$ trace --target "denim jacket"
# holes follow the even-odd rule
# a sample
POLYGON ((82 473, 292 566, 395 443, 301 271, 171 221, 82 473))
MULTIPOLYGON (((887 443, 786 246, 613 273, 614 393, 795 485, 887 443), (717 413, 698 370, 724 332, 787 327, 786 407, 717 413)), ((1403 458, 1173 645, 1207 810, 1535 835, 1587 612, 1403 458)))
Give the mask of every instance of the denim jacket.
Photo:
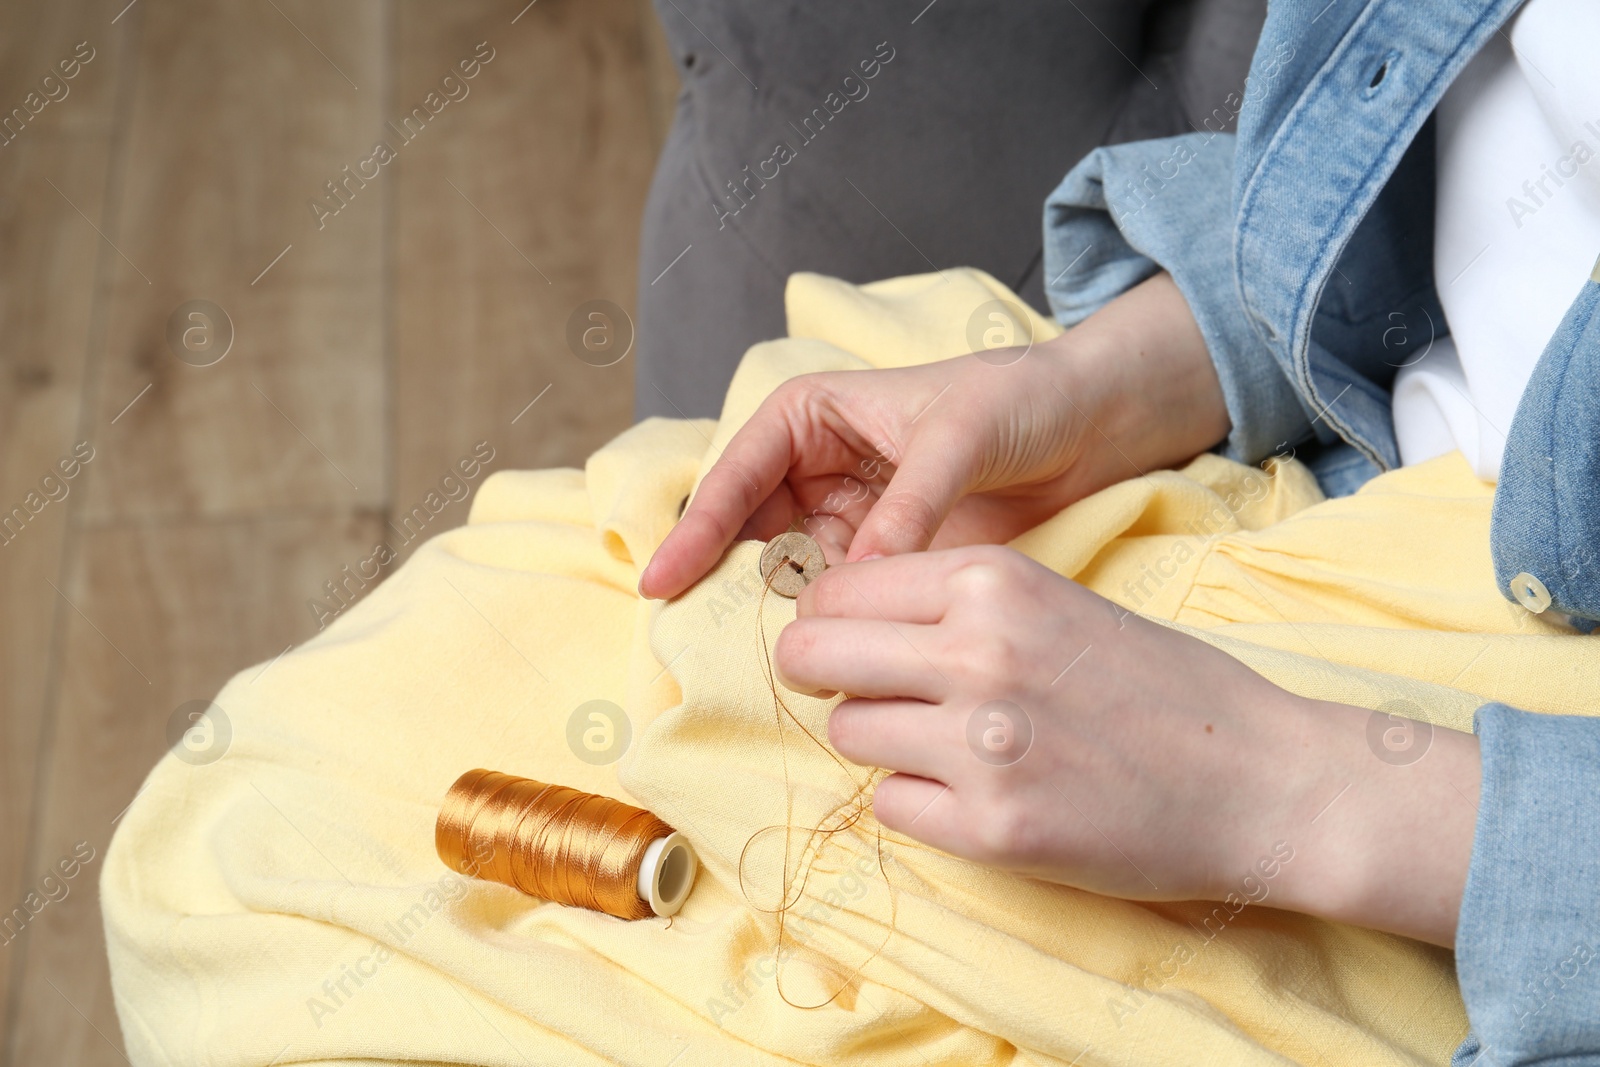
MULTIPOLYGON (((1293 450, 1309 463, 1330 495, 1351 492, 1374 474, 1399 465, 1390 394, 1406 332, 1445 329, 1433 276, 1434 158, 1432 111, 1456 76, 1515 10, 1521 0, 1338 0, 1271 6, 1247 81, 1191 134, 1099 149, 1075 166, 1045 206, 1045 279, 1055 317, 1070 326, 1157 270, 1167 269, 1185 297, 1209 346, 1233 424, 1223 452, 1246 463, 1293 450)), ((1456 1064, 1600 1063, 1600 718, 1527 714, 1502 705, 1486 705, 1477 715, 1484 779, 1473 856, 1457 934, 1457 970, 1473 1030, 1456 1054, 1456 1064)), ((1600 613, 1600 267, 1588 278, 1572 278, 1574 301, 1536 367, 1511 426, 1494 505, 1491 548, 1501 591, 1535 612, 1559 611, 1588 633, 1600 613)))

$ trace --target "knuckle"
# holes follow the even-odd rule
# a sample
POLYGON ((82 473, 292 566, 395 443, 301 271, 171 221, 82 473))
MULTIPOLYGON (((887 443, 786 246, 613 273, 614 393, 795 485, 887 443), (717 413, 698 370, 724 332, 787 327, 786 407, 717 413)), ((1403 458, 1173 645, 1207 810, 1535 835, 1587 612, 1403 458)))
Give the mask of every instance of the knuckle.
POLYGON ((881 497, 874 509, 879 519, 887 528, 898 531, 920 532, 931 528, 935 518, 934 508, 926 501, 911 492, 890 492, 881 497))
POLYGON ((980 602, 992 602, 1016 589, 1026 579, 1018 563, 1018 554, 998 546, 975 546, 964 551, 962 565, 951 578, 955 591, 964 598, 980 602))
POLYGON ((1019 553, 1002 545, 992 544, 980 544, 969 546, 963 550, 973 562, 986 564, 1003 569, 1015 563, 1020 557, 1019 553))
POLYGON ((830 381, 837 375, 833 372, 811 372, 789 378, 774 389, 762 406, 791 417, 810 415, 812 406, 829 393, 830 381))
POLYGON ((986 691, 993 680, 1009 681, 1018 678, 1025 666, 1024 658, 1013 639, 1005 633, 993 630, 986 630, 967 638, 964 653, 957 658, 965 682, 980 691, 986 691))
POLYGON ((815 374, 803 374, 786 380, 775 388, 764 403, 763 407, 781 408, 801 399, 811 392, 815 385, 815 374))
MULTIPOLYGON (((703 500, 709 497, 703 497, 704 485, 701 493, 696 495, 694 502, 703 504, 699 507, 689 506, 679 523, 679 528, 687 528, 694 524, 699 524, 710 529, 710 537, 720 543, 732 541, 738 531, 715 509, 704 505, 703 500)), ((718 473, 717 468, 713 468, 713 472, 708 472, 705 482, 709 484, 718 473)), ((711 494, 715 495, 718 490, 713 485, 711 494)))
POLYGON ((1015 865, 1031 856, 1037 834, 1037 818, 1013 797, 996 797, 981 806, 974 818, 973 843, 981 861, 996 866, 1015 865))
MULTIPOLYGON (((732 505, 753 509, 752 499, 754 495, 751 488, 753 480, 749 472, 732 459, 725 456, 717 461, 706 475, 692 502, 715 502, 722 506, 732 505)), ((697 513, 716 520, 713 514, 721 508, 691 508, 684 518, 690 513, 697 513)))

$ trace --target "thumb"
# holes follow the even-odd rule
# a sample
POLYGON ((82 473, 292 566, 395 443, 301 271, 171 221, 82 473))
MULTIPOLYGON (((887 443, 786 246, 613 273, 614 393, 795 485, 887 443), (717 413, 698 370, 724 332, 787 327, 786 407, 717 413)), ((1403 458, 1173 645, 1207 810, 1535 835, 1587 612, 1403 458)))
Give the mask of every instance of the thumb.
POLYGON ((851 542, 846 561, 855 561, 874 556, 888 556, 926 550, 951 510, 968 489, 968 481, 959 458, 960 449, 929 448, 923 447, 908 454, 866 516, 851 542))

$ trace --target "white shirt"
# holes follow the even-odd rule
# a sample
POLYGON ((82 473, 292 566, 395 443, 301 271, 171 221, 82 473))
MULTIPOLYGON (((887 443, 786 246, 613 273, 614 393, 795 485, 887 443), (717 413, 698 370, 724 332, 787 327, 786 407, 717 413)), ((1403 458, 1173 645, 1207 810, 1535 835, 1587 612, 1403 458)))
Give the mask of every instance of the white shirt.
POLYGON ((1600 5, 1595 0, 1529 0, 1503 31, 1494 36, 1445 94, 1437 110, 1437 189, 1434 273, 1451 337, 1435 337, 1445 325, 1428 323, 1422 309, 1396 308, 1386 340, 1391 362, 1400 366, 1393 393, 1393 416, 1402 463, 1414 464, 1459 448, 1480 478, 1496 481, 1513 414, 1540 355, 1590 274, 1600 247, 1600 5))

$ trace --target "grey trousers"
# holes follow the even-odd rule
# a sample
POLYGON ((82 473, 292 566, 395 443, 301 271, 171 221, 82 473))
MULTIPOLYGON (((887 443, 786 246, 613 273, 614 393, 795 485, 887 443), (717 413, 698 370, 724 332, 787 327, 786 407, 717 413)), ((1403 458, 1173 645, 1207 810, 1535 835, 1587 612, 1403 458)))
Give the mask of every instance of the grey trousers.
POLYGON ((784 335, 783 289, 792 271, 814 271, 856 282, 964 265, 985 269, 1042 310, 1041 223, 1043 198, 1081 157, 1097 145, 1189 132, 1243 84, 1265 11, 1265 0, 1072 0, 655 0, 684 86, 648 198, 641 241, 637 334, 636 415, 715 416, 737 362, 750 344, 784 335))

